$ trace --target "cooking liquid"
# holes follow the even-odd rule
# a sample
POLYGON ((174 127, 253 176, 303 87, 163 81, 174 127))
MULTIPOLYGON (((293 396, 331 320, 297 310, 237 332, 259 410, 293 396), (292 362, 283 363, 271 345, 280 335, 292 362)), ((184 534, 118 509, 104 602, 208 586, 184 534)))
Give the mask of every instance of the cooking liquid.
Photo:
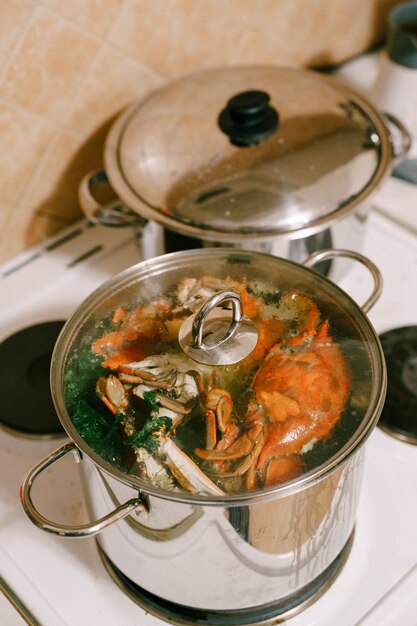
MULTIPOLYGON (((126 348, 126 344, 115 350, 108 350, 104 358, 93 350, 96 340, 121 328, 109 319, 96 327, 97 335, 69 359, 65 377, 66 384, 65 397, 69 414, 78 432, 88 445, 105 460, 127 473, 138 475, 139 466, 136 461, 135 451, 122 427, 123 414, 128 416, 138 433, 151 417, 152 408, 149 402, 130 393, 128 406, 119 414, 113 415, 95 392, 97 379, 112 373, 117 375, 117 369, 102 366, 118 362, 117 358, 126 348)), ((254 395, 252 385, 255 374, 262 364, 268 349, 258 345, 250 356, 237 364, 213 368, 195 363, 180 350, 176 337, 165 338, 164 332, 160 338, 138 338, 128 344, 127 354, 134 362, 153 355, 163 356, 175 363, 180 371, 197 370, 202 376, 206 392, 210 386, 228 390, 233 401, 233 416, 240 428, 248 412, 248 406, 254 395)), ((357 337, 346 338, 344 327, 340 333, 345 337, 339 344, 352 376, 352 392, 343 412, 327 436, 305 447, 302 454, 302 471, 306 472, 322 464, 340 449, 354 433, 366 413, 369 391, 367 381, 368 354, 362 340, 357 337)), ((202 470, 209 478, 226 492, 246 491, 245 477, 221 478, 225 465, 201 459, 194 450, 206 448, 206 426, 204 398, 199 398, 170 435, 173 440, 202 470)), ((298 334, 306 313, 304 308, 285 303, 277 289, 259 292, 259 287, 247 285, 248 293, 254 291, 262 302, 261 312, 252 319, 258 328, 260 339, 267 334, 269 347, 298 334), (270 332, 265 334, 265 321, 270 332)), ((178 327, 191 311, 187 309, 174 314, 168 309, 161 317, 162 324, 178 327)), ((239 459, 226 463, 229 472, 243 460, 239 459)), ((330 334, 336 343, 336 324, 330 324, 330 334)), ((303 345, 288 348, 289 354, 303 349, 303 345)), ((157 389, 158 393, 172 395, 171 391, 157 389)), ((175 300, 175 294, 169 294, 168 300, 175 300)), ((129 315, 139 310, 132 306, 129 315)), ((164 410, 160 408, 159 415, 164 416, 164 410)), ((325 319, 320 315, 320 323, 325 319)))

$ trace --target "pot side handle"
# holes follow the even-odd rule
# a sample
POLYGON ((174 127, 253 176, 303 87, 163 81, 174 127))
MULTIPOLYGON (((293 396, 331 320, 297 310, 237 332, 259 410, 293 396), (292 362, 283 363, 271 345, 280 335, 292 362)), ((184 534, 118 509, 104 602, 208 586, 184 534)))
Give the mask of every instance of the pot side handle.
POLYGON ((145 503, 140 497, 129 500, 118 507, 113 511, 100 519, 90 523, 78 526, 69 526, 55 523, 44 517, 36 508, 32 500, 31 494, 31 490, 35 480, 38 476, 51 465, 70 452, 76 452, 78 455, 78 448, 74 443, 70 442, 65 444, 40 461, 27 475, 22 484, 20 491, 20 496, 23 508, 30 520, 41 529, 47 532, 64 537, 72 537, 79 538, 90 537, 97 534, 115 522, 123 518, 139 508, 148 513, 148 509, 145 503))
POLYGON ((104 205, 94 198, 93 193, 94 188, 104 184, 108 186, 109 182, 106 172, 103 170, 94 170, 85 175, 81 181, 78 191, 78 197, 81 208, 90 222, 101 225, 115 227, 134 226, 142 228, 147 224, 146 220, 129 208, 118 198, 104 205))
POLYGON ((312 267, 319 262, 336 257, 345 257, 350 258, 359 262, 367 268, 371 274, 374 282, 374 286, 371 294, 361 307, 364 312, 367 313, 377 301, 382 293, 383 281, 381 273, 375 264, 365 256, 354 251, 342 249, 324 249, 326 250, 316 251, 301 263, 307 267, 312 267))
POLYGON ((406 126, 402 123, 400 119, 391 113, 383 112, 381 114, 385 124, 389 131, 392 157, 394 162, 394 167, 406 157, 412 146, 413 141, 410 133, 406 126))

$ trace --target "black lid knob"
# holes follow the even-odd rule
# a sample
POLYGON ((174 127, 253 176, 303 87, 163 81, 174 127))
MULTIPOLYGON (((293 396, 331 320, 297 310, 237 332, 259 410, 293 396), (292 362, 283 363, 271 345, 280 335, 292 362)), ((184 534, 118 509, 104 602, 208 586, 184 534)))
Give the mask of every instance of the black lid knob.
POLYGON ((230 142, 237 146, 246 147, 258 144, 263 141, 277 129, 279 121, 279 117, 277 111, 269 105, 270 97, 266 92, 255 90, 251 90, 237 94, 229 100, 225 108, 220 114, 218 120, 218 124, 222 131, 230 137, 230 142))

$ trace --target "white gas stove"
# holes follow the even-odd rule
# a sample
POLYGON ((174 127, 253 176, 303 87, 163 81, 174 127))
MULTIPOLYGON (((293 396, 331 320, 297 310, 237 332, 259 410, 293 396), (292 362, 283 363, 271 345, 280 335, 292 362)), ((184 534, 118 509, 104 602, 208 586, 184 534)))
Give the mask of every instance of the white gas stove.
MULTIPOLYGON (((18 436, 2 429, 0 435, 0 570, 6 594, 0 606, 0 624, 11 626, 25 623, 18 613, 30 624, 46 626, 86 626, 92 624, 127 626, 156 626, 164 623, 143 610, 123 593, 110 577, 101 561, 94 539, 72 540, 52 536, 33 526, 24 513, 19 500, 19 487, 27 471, 49 452, 63 443, 63 438, 45 440, 18 436)), ((333 584, 314 604, 285 623, 294 626, 417 626, 417 448, 375 429, 367 443, 365 472, 352 548, 346 563, 333 584)), ((65 320, 86 295, 111 275, 138 261, 141 249, 131 230, 113 230, 81 222, 69 230, 12 260, 0 269, 1 308, 0 313, 0 342, 27 326, 53 320, 65 320)), ((417 211, 417 187, 389 180, 375 202, 383 207, 384 214, 374 210, 369 221, 364 253, 379 267, 384 278, 383 295, 368 315, 379 334, 395 327, 417 325, 417 238, 412 219, 396 218, 404 200, 417 211)), ((34 495, 40 510, 52 520, 78 525, 87 519, 77 468, 72 457, 66 458, 42 475, 34 495)), ((339 285, 360 303, 365 300, 371 288, 371 280, 362 266, 356 265, 339 285)))

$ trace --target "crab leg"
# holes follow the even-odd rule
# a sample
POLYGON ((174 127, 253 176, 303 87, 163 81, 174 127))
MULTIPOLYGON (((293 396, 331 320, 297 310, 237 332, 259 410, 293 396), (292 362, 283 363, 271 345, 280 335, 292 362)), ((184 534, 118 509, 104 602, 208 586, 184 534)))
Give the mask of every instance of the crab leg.
POLYGON ((233 402, 231 396, 226 390, 217 387, 213 387, 208 393, 206 399, 206 414, 207 442, 206 449, 211 450, 215 448, 221 450, 228 448, 236 439, 240 432, 235 419, 232 415, 233 407, 233 402), (216 446, 217 437, 216 430, 217 425, 222 435, 216 446))
MULTIPOLYGON (((225 493, 201 471, 198 466, 175 444, 171 437, 162 434, 158 438, 159 447, 154 454, 154 465, 159 463, 161 468, 168 468, 171 474, 183 488, 191 493, 203 493, 217 495, 221 495, 225 493)), ((185 415, 190 412, 190 408, 186 404, 197 400, 202 384, 202 380, 198 373, 192 370, 185 373, 178 373, 172 389, 178 394, 176 399, 161 393, 155 393, 154 399, 163 410, 154 411, 154 415, 162 414, 172 419, 172 428, 177 427, 185 415)), ((133 388, 133 393, 139 397, 143 398, 145 393, 156 388, 150 385, 150 380, 133 388)), ((154 467, 150 469, 155 472, 154 467)))
POLYGON ((217 441, 217 437, 216 418, 215 413, 212 409, 208 408, 206 410, 206 450, 212 450, 215 448, 217 441))
POLYGON ((194 452, 201 458, 213 461, 227 461, 237 459, 250 454, 263 428, 262 424, 255 424, 229 447, 225 449, 205 450, 197 448, 194 452))
POLYGON ((147 380, 136 375, 128 374, 121 372, 119 375, 119 380, 124 383, 129 384, 134 384, 136 385, 144 383, 148 386, 163 389, 168 389, 173 386, 173 381, 163 381, 147 380))
POLYGON ((245 457, 243 461, 231 472, 226 472, 222 473, 222 478, 227 478, 237 476, 241 476, 250 470, 251 466, 252 467, 256 468, 256 463, 262 450, 263 444, 264 443, 263 439, 262 430, 258 437, 253 443, 252 449, 250 451, 245 457))
POLYGON ((176 399, 162 393, 155 392, 156 385, 153 387, 148 381, 144 384, 139 384, 133 389, 133 393, 139 397, 144 399, 144 393, 154 392, 155 394, 155 401, 165 408, 181 415, 187 414, 190 412, 190 408, 184 404, 192 400, 196 400, 198 395, 198 387, 194 377, 188 373, 177 375, 175 389, 173 384, 169 387, 176 391, 178 395, 176 399))
POLYGON ((169 363, 167 359, 161 358, 156 359, 152 357, 139 362, 134 362, 118 366, 119 372, 124 375, 135 376, 139 378, 139 383, 144 381, 149 382, 153 381, 156 382, 167 381, 174 385, 177 375, 177 371, 174 365, 169 363))
POLYGON ((162 406, 173 411, 184 415, 189 413, 190 409, 183 404, 169 397, 162 394, 157 394, 156 397, 157 402, 162 406))
POLYGON ((198 393, 201 399, 204 399, 205 395, 205 388, 203 379, 201 375, 198 371, 194 370, 188 370, 185 374, 192 377, 194 380, 197 387, 198 393))
POLYGON ((149 370, 139 368, 135 369, 134 364, 125 365, 119 367, 119 371, 125 374, 135 375, 139 377, 141 380, 149 382, 150 381, 154 381, 158 382, 167 379, 172 379, 175 383, 175 376, 176 372, 174 368, 165 373, 162 368, 153 368, 153 372, 150 367, 149 370))
POLYGON ((206 450, 212 450, 215 448, 217 441, 217 423, 219 408, 219 403, 218 392, 223 391, 218 389, 213 389, 208 392, 205 403, 206 409, 206 450))
POLYGON ((173 442, 171 438, 167 437, 161 443, 159 449, 159 454, 174 476, 183 487, 188 491, 192 493, 203 493, 211 495, 224 495, 223 490, 210 480, 190 458, 173 442))
POLYGON ((190 405, 196 402, 200 393, 204 388, 201 376, 193 370, 184 373, 180 372, 165 359, 149 359, 145 361, 119 366, 119 378, 111 373, 107 378, 101 377, 96 384, 96 391, 104 403, 114 415, 120 413, 124 416, 120 422, 127 437, 138 435, 134 420, 128 416, 125 410, 128 404, 126 390, 123 383, 130 385, 140 382, 130 392, 143 399, 147 399, 146 393, 152 393, 153 409, 151 415, 154 422, 148 421, 143 428, 155 425, 155 431, 148 434, 154 441, 156 449, 151 454, 147 448, 147 438, 140 439, 134 444, 137 464, 141 471, 152 484, 169 489, 179 489, 175 482, 191 493, 202 493, 216 495, 225 494, 174 442, 167 431, 165 424, 159 425, 158 417, 169 418, 171 422, 170 431, 172 432, 180 423, 184 416, 190 412, 190 405), (163 392, 168 388, 170 396, 163 392))
POLYGON ((173 476, 168 467, 163 464, 159 458, 156 458, 144 448, 138 448, 135 450, 136 460, 142 476, 143 474, 152 485, 170 490, 176 491, 178 489, 173 476))

